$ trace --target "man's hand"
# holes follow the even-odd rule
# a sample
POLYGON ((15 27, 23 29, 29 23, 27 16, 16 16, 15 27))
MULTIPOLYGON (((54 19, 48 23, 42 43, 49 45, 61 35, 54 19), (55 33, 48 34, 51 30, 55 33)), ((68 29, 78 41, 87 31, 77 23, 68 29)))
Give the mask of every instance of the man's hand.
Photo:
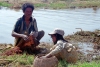
POLYGON ((27 35, 21 34, 21 37, 26 41, 30 40, 29 39, 29 37, 27 35))
POLYGON ((38 36, 38 32, 31 32, 30 35, 32 35, 34 38, 38 36))

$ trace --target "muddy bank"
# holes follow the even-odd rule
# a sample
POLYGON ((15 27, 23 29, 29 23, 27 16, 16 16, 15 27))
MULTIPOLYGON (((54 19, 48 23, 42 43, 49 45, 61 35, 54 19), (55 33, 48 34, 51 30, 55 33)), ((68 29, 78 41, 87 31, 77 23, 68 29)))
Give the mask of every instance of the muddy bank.
POLYGON ((86 61, 91 62, 89 61, 95 60, 99 60, 100 58, 100 30, 96 30, 92 32, 90 31, 83 31, 81 28, 80 30, 82 31, 79 31, 71 35, 65 36, 65 39, 73 43, 73 44, 76 43, 75 45, 77 46, 77 50, 79 55, 79 60, 84 61, 82 60, 86 61))
MULTIPOLYGON (((80 30, 82 31, 79 31, 71 35, 65 36, 66 37, 64 38, 73 44, 77 47, 78 54, 79 56, 79 60, 81 61, 85 60, 83 61, 88 61, 89 62, 93 60, 100 60, 100 30, 96 30, 92 32, 90 31, 86 31, 80 30)), ((10 47, 14 47, 14 45, 10 44, 0 44, 0 53, 2 53, 7 49, 12 48, 10 47)), ((40 43, 40 46, 38 47, 47 48, 47 50, 51 49, 49 48, 52 47, 52 43, 49 43, 44 42, 40 43)))
POLYGON ((100 30, 96 30, 92 32, 90 31, 83 31, 81 28, 80 30, 82 31, 79 31, 71 35, 65 36, 65 39, 70 41, 81 42, 89 42, 94 43, 98 45, 100 45, 100 30))

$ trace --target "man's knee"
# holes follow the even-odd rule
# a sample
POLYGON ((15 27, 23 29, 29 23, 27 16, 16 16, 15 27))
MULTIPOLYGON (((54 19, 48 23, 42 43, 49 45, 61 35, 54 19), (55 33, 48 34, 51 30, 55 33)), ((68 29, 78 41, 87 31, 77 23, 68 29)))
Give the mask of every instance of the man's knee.
POLYGON ((36 37, 38 41, 39 40, 44 36, 44 34, 46 33, 42 30, 38 32, 38 36, 36 37))
POLYGON ((41 35, 43 37, 45 33, 42 29, 41 32, 40 30, 38 35, 40 36, 41 35))

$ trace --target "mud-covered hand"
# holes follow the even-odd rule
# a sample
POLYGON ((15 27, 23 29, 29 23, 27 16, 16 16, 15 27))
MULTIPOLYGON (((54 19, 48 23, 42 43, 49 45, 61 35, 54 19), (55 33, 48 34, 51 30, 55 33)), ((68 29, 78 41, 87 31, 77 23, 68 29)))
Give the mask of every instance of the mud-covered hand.
POLYGON ((27 35, 21 34, 21 37, 26 41, 28 41, 29 37, 27 35))
POLYGON ((38 32, 31 32, 30 35, 34 36, 32 37, 37 37, 38 36, 38 32))

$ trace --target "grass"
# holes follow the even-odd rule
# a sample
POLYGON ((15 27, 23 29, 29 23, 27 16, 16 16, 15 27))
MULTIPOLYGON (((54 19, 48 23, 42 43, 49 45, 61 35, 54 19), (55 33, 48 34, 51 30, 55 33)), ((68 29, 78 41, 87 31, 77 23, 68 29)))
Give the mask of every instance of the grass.
POLYGON ((11 5, 13 4, 9 4, 5 2, 0 2, 0 6, 9 7, 13 6, 11 5))
MULTIPOLYGON (((45 3, 41 2, 39 3, 31 2, 34 3, 35 7, 37 8, 41 8, 42 7, 47 8, 60 9, 64 9, 72 7, 92 7, 97 6, 95 7, 100 7, 100 0, 94 1, 96 0, 84 0, 80 1, 79 2, 77 1, 67 2, 69 1, 61 1, 49 3, 45 3)), ((0 2, 0 6, 9 7, 13 7, 15 4, 12 3, 10 4, 6 2, 0 2)), ((17 6, 22 5, 20 2, 19 0, 19 2, 17 6)), ((24 1, 21 1, 22 2, 24 3, 24 1)), ((38 2, 38 1, 37 0, 37 2, 38 2)), ((16 3, 16 2, 15 1, 15 3, 16 3)))
MULTIPOLYGON (((4 56, 0 56, 0 60, 1 59, 5 60, 4 59, 8 60, 8 62, 3 63, 3 60, 1 64, 0 62, 0 66, 8 67, 12 66, 10 67, 14 67, 23 66, 23 67, 27 66, 31 67, 33 63, 34 59, 35 56, 33 55, 28 55, 25 53, 22 55, 18 55, 4 56)), ((69 64, 64 60, 59 60, 58 67, 100 67, 100 60, 97 60, 90 62, 83 61, 83 62, 78 61, 77 63, 73 64, 69 64)))
MULTIPOLYGON (((59 9, 66 8, 66 3, 49 3, 51 4, 45 3, 34 3, 34 6, 37 8, 42 8, 40 7, 48 8, 59 9)), ((10 4, 6 2, 0 2, 0 6, 9 7, 15 6, 12 4, 10 4)))
POLYGON ((86 62, 81 63, 83 62, 78 62, 75 64, 69 64, 69 66, 67 67, 100 67, 100 60, 98 61, 86 62))
POLYGON ((38 3, 33 5, 36 7, 46 7, 48 5, 44 3, 38 3))
POLYGON ((5 60, 6 58, 7 62, 2 61, 4 62, 0 62, 0 66, 8 66, 6 67, 13 66, 11 67, 15 66, 13 67, 23 66, 30 65, 30 67, 33 63, 34 57, 34 55, 28 55, 25 53, 22 55, 18 55, 4 56, 0 56, 0 59, 5 60))
POLYGON ((48 4, 44 3, 38 3, 33 5, 37 8, 39 7, 40 9, 41 7, 48 8, 58 9, 67 8, 66 3, 52 3, 48 4))
POLYGON ((69 64, 65 62, 67 61, 63 60, 59 60, 58 67, 100 67, 100 59, 99 61, 97 60, 98 61, 86 62, 87 61, 82 62, 78 61, 78 62, 74 64, 69 64))
POLYGON ((69 64, 65 62, 67 61, 63 60, 60 60, 58 66, 59 67, 100 67, 100 59, 99 61, 97 60, 98 61, 86 62, 87 61, 82 62, 78 61, 78 62, 74 64, 69 64))
POLYGON ((69 5, 71 6, 80 7, 91 7, 96 6, 100 7, 100 1, 82 1, 80 2, 73 2, 69 5))
MULTIPOLYGON (((31 67, 32 66, 35 56, 36 55, 29 55, 25 53, 24 54, 18 55, 17 54, 9 56, 2 56, 0 55, 0 67, 21 67, 19 66, 24 67, 28 66, 31 67)), ((100 57, 98 54, 98 57, 89 62, 85 61, 87 58, 86 58, 83 60, 81 59, 76 62, 78 63, 72 64, 67 63, 65 60, 59 60, 58 67, 100 67, 100 57)), ((80 36, 92 36, 92 37, 100 32, 100 30, 95 30, 94 32, 84 31, 77 32, 73 35, 76 35, 76 38, 79 38, 80 36), (79 37, 77 37, 78 35, 79 37)), ((0 50, 0 54, 5 51, 6 49, 2 50, 0 50)), ((86 39, 83 37, 82 37, 82 39, 86 39)), ((72 36, 73 40, 74 38, 73 37, 75 36, 72 36)), ((78 41, 80 40, 74 39, 78 41)), ((90 38, 91 40, 91 37, 90 38)))
POLYGON ((67 8, 66 3, 52 3, 48 6, 55 9, 58 9, 67 8))
POLYGON ((68 63, 64 60, 59 60, 58 67, 68 67, 68 63))

